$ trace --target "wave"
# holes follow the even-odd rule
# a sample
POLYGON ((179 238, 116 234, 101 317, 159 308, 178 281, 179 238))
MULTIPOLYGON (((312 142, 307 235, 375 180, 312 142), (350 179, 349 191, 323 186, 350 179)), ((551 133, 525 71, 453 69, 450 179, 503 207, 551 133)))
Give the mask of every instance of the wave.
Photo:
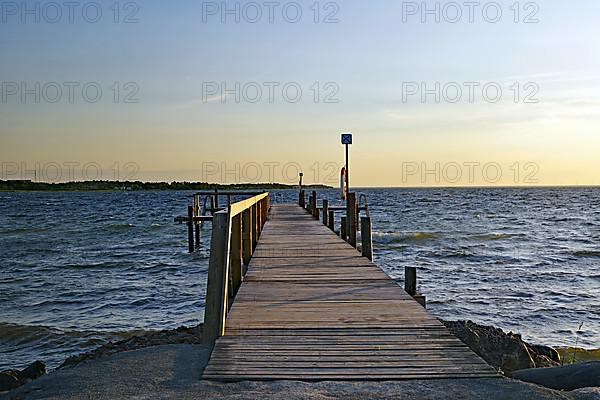
POLYGON ((579 250, 575 251, 572 251, 571 254, 577 257, 600 257, 600 250, 579 250))
POLYGON ((430 232, 415 232, 402 234, 395 232, 373 232, 374 239, 383 243, 395 243, 412 242, 416 242, 430 240, 434 240, 439 238, 438 234, 430 232))
POLYGON ((101 331, 71 330, 66 330, 40 325, 24 325, 12 323, 0 322, 0 344, 6 343, 23 345, 28 343, 41 342, 46 343, 51 342, 55 345, 61 343, 72 343, 74 339, 79 339, 88 342, 102 344, 115 339, 127 339, 136 336, 140 336, 152 332, 143 330, 119 331, 109 331, 105 332, 101 331))
POLYGON ((133 224, 110 224, 105 227, 107 230, 115 232, 122 232, 127 231, 135 227, 135 225, 133 224))
POLYGON ((486 234, 476 235, 472 237, 475 239, 485 241, 490 241, 506 239, 516 236, 516 234, 504 233, 488 233, 490 234, 486 234))
POLYGON ((48 230, 48 228, 44 227, 19 227, 21 228, 16 228, 10 229, 0 230, 0 234, 7 234, 5 235, 14 234, 31 233, 44 232, 48 230))

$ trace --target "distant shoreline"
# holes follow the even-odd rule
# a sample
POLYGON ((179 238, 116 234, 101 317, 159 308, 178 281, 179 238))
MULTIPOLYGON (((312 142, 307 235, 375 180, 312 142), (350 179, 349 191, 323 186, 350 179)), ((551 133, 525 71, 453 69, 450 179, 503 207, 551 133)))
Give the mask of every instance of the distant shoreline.
MULTIPOLYGON (((55 183, 37 182, 26 180, 10 180, 6 181, 0 180, 0 192, 89 192, 112 191, 160 191, 207 190, 285 190, 297 189, 297 185, 274 183, 240 184, 219 184, 203 182, 153 182, 131 181, 88 181, 55 183)), ((305 188, 310 189, 331 189, 330 186, 317 184, 315 185, 306 185, 305 188)))

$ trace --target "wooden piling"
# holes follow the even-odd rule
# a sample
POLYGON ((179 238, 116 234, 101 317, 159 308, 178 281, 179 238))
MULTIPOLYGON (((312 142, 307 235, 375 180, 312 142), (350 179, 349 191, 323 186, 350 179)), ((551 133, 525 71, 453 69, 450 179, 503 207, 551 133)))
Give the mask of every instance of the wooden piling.
POLYGON ((194 244, 194 232, 193 228, 194 220, 194 207, 192 206, 188 206, 188 218, 187 222, 188 228, 188 247, 189 253, 193 253, 195 249, 194 244))
POLYGON ((252 256, 253 249, 252 222, 252 208, 249 208, 242 213, 242 255, 244 263, 247 267, 249 263, 252 256))
POLYGON ((329 211, 328 206, 328 201, 327 199, 323 199, 322 202, 322 223, 327 226, 328 224, 329 211))
MULTIPOLYGON (((198 246, 200 245, 201 237, 201 222, 199 221, 194 221, 195 237, 195 245, 198 246)), ((194 216, 200 216, 201 214, 201 197, 197 195, 194 195, 194 216)))
POLYGON ((231 264, 232 292, 230 297, 234 297, 241 284, 243 275, 242 262, 242 215, 238 214, 232 218, 231 223, 231 264))
POLYGON ((356 194, 353 192, 348 192, 347 195, 347 229, 348 243, 354 247, 356 247, 357 243, 357 225, 356 194))
POLYGON ((343 240, 347 241, 347 218, 346 216, 342 216, 341 218, 340 231, 340 236, 343 240))
POLYGON ((225 322, 227 311, 228 288, 229 274, 229 250, 231 231, 229 221, 229 214, 226 210, 214 214, 211 239, 211 251, 208 274, 205 311, 203 331, 203 342, 207 343, 212 342, 224 334, 225 322))
POLYGON ((414 296, 416 295, 417 279, 417 275, 416 268, 414 267, 405 267, 405 290, 409 295, 414 296))
POLYGON ((316 191, 313 190, 312 192, 311 199, 311 214, 316 217, 317 198, 317 194, 316 191))
POLYGON ((368 258, 371 262, 373 259, 372 236, 372 225, 370 217, 361 217, 361 244, 362 244, 361 248, 361 252, 363 256, 368 258))
POLYGON ((329 210, 328 213, 328 226, 331 231, 335 232, 335 213, 333 210, 329 210))
POLYGON ((252 253, 256 247, 258 239, 257 234, 257 213, 256 206, 254 205, 250 207, 251 213, 251 227, 252 235, 251 233, 252 245, 252 253))

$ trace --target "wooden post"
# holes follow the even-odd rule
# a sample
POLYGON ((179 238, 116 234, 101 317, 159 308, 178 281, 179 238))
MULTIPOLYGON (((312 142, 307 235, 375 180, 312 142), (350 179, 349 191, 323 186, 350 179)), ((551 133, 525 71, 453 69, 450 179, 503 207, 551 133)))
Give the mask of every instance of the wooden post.
POLYGON ((317 198, 316 190, 315 192, 313 189, 311 199, 311 203, 312 209, 311 207, 311 212, 313 216, 316 216, 317 198))
POLYGON ((222 211, 214 214, 212 226, 211 246, 206 295, 204 323, 203 330, 203 342, 207 343, 212 342, 224 334, 225 326, 225 322, 227 311, 229 271, 229 250, 231 231, 228 211, 222 211))
POLYGON ((231 297, 234 297, 241 285, 243 272, 242 267, 242 215, 239 214, 231 219, 231 258, 232 290, 231 297))
POLYGON ((188 222, 187 220, 188 226, 188 247, 189 253, 193 253, 195 249, 194 244, 194 233, 193 228, 194 220, 193 222, 194 216, 194 210, 193 206, 188 206, 188 222))
POLYGON ((361 240, 362 246, 361 248, 362 256, 367 257, 371 261, 373 260, 372 237, 372 225, 370 217, 361 217, 361 240))
POLYGON ((414 296, 416 295, 417 279, 416 267, 405 267, 405 290, 409 295, 414 296))
POLYGON ((254 205, 250 207, 251 211, 252 222, 251 220, 252 234, 252 250, 253 252, 256 247, 258 239, 257 234, 257 209, 255 205, 254 205))
POLYGON ((261 228, 262 224, 262 215, 263 217, 261 203, 259 202, 255 204, 255 205, 257 212, 257 228, 256 226, 257 232, 257 238, 260 237, 261 228))
POLYGON ((343 216, 341 217, 340 232, 340 237, 344 240, 346 241, 347 239, 347 217, 343 216))
POLYGON ((301 190, 299 192, 299 203, 298 203, 300 207, 304 207, 304 200, 305 202, 304 196, 304 192, 305 191, 301 190))
POLYGON ((328 201, 327 199, 323 199, 322 202, 323 206, 322 209, 322 223, 327 226, 328 224, 328 218, 329 214, 328 205, 328 201))
POLYGON ((352 192, 347 194, 347 227, 348 243, 354 247, 356 247, 357 243, 357 234, 356 205, 356 193, 352 192))
POLYGON ((335 214, 334 210, 329 210, 328 213, 328 226, 331 231, 335 232, 335 214))
POLYGON ((195 245, 199 246, 201 241, 201 224, 199 221, 194 223, 195 231, 195 245))
POLYGON ((252 223, 252 206, 242 213, 242 238, 243 258, 243 262, 247 267, 249 263, 252 255, 253 248, 252 223))

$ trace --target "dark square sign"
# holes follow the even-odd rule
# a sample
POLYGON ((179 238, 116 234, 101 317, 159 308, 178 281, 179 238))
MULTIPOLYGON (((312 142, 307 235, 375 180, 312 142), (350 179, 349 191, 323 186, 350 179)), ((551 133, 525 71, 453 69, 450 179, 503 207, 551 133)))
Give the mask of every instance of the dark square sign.
POLYGON ((346 134, 342 134, 341 137, 341 143, 345 145, 349 145, 352 144, 352 134, 348 133, 346 134))

